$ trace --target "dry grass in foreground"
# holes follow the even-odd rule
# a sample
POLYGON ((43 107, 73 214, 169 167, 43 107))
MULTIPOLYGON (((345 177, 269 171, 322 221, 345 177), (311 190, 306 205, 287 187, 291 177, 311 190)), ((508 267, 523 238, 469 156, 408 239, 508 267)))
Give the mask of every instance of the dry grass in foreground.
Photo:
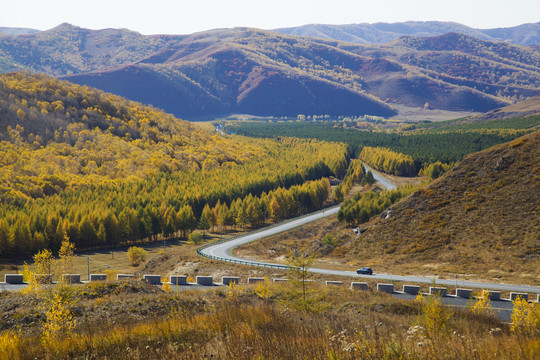
POLYGON ((266 282, 253 286, 236 286, 210 291, 163 292, 138 282, 120 283, 113 282, 83 286, 71 289, 77 300, 71 308, 73 326, 70 331, 60 332, 48 342, 42 342, 41 328, 47 320, 36 302, 36 295, 4 292, 0 298, 1 307, 0 358, 11 359, 181 359, 361 359, 457 359, 461 358, 536 359, 540 356, 540 337, 531 333, 512 332, 510 326, 488 315, 476 314, 469 310, 450 312, 447 308, 412 302, 401 301, 389 295, 367 291, 354 291, 339 287, 323 287, 310 283, 306 299, 293 282, 283 285, 266 282))

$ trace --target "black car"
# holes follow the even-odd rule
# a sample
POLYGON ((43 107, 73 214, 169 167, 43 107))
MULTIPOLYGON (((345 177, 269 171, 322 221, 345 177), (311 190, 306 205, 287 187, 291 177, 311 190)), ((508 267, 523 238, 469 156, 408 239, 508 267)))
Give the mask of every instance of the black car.
POLYGON ((368 267, 363 267, 361 268, 356 271, 358 275, 359 274, 363 274, 372 275, 373 273, 372 269, 368 267))

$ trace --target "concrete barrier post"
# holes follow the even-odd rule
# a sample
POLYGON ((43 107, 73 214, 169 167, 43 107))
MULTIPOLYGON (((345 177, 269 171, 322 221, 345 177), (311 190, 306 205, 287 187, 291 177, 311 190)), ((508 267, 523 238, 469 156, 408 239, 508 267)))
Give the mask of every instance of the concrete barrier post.
POLYGON ((351 289, 356 290, 368 290, 368 283, 364 282, 351 282, 351 289))
POLYGON ((4 281, 5 283, 10 284, 23 284, 23 275, 21 274, 5 274, 4 281))
POLYGON ((223 276, 222 279, 222 284, 228 286, 232 283, 237 284, 239 284, 239 278, 237 277, 231 277, 223 276))
POLYGON ((538 294, 537 297, 537 302, 540 303, 540 294, 538 294))
POLYGON ((170 278, 170 283, 174 285, 188 285, 187 278, 187 276, 183 275, 171 275, 170 278))
POLYGON ((393 293, 394 291, 394 285, 392 284, 388 284, 378 283, 377 286, 377 290, 383 292, 389 293, 393 293))
POLYGON ((495 301, 501 300, 500 299, 500 292, 498 291, 487 291, 488 299, 495 301))
POLYGON ((456 296, 459 297, 463 298, 470 299, 472 295, 472 289, 468 289, 458 288, 456 290, 456 296))
POLYGON ((420 286, 410 285, 403 285, 403 292, 407 294, 413 295, 417 296, 420 290, 420 286))
POLYGON ((326 281, 326 285, 341 285, 344 284, 340 281, 326 281))
POLYGON ((213 284, 213 280, 212 276, 197 276, 196 278, 196 282, 198 285, 207 286, 212 286, 213 284))
POLYGON ((62 277, 65 283, 74 284, 82 282, 81 281, 80 279, 81 275, 79 274, 63 274, 62 277))
POLYGON ((266 280, 263 278, 249 277, 248 280, 248 284, 252 284, 260 282, 264 282, 266 280))
POLYGON ((132 274, 117 274, 117 280, 125 280, 134 279, 134 275, 132 274))
POLYGON ((289 279, 283 278, 273 278, 273 281, 276 282, 284 282, 289 281, 289 279))
POLYGON ((434 287, 430 287, 429 290, 429 294, 432 295, 446 296, 447 292, 447 290, 446 288, 434 287))
POLYGON ((161 283, 161 276, 159 275, 151 275, 145 274, 143 277, 143 279, 152 285, 160 285, 161 283))
POLYGON ((91 282, 96 281, 106 281, 107 279, 107 275, 105 274, 90 274, 90 279, 89 279, 91 282))
POLYGON ((527 293, 511 292, 510 295, 510 300, 514 301, 517 297, 521 297, 525 300, 528 300, 528 295, 527 293))
POLYGON ((37 283, 42 284, 51 284, 52 282, 52 276, 50 273, 49 275, 45 274, 34 274, 34 278, 37 283))

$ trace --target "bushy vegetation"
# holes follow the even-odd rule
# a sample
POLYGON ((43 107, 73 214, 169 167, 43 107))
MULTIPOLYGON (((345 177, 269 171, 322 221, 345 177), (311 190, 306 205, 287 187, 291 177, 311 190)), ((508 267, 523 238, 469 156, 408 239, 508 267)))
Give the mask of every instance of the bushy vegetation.
POLYGON ((359 193, 344 202, 338 212, 338 220, 349 225, 357 225, 369 221, 372 216, 379 214, 396 202, 412 192, 415 188, 411 187, 403 187, 396 190, 377 192, 372 191, 365 193, 359 193))
POLYGON ((145 261, 146 257, 146 252, 143 248, 135 246, 133 246, 128 249, 127 253, 129 264, 132 266, 138 266, 145 261))
POLYGON ((361 161, 357 159, 353 159, 350 163, 342 182, 334 188, 334 197, 335 201, 341 203, 346 195, 348 195, 355 183, 360 183, 363 185, 368 182, 373 184, 374 180, 373 176, 369 171, 367 175, 366 172, 361 161), (372 176, 368 178, 368 174, 372 176))
POLYGON ((430 178, 431 179, 435 179, 439 177, 446 172, 452 168, 453 164, 444 164, 438 161, 430 164, 426 164, 419 172, 418 175, 421 176, 426 176, 430 178))
POLYGON ((414 160, 411 156, 405 155, 380 147, 375 148, 367 146, 362 148, 358 158, 380 171, 398 176, 415 176, 417 172, 416 172, 414 160))

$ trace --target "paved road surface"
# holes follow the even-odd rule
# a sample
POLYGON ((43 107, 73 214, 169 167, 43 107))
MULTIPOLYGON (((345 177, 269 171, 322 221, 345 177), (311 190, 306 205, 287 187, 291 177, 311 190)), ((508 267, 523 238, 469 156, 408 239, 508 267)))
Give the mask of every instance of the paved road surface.
POLYGON ((397 186, 389 181, 389 180, 385 178, 376 171, 370 167, 365 164, 364 163, 364 167, 367 171, 371 171, 373 175, 375 180, 385 187, 388 190, 393 190, 397 189, 397 186))

